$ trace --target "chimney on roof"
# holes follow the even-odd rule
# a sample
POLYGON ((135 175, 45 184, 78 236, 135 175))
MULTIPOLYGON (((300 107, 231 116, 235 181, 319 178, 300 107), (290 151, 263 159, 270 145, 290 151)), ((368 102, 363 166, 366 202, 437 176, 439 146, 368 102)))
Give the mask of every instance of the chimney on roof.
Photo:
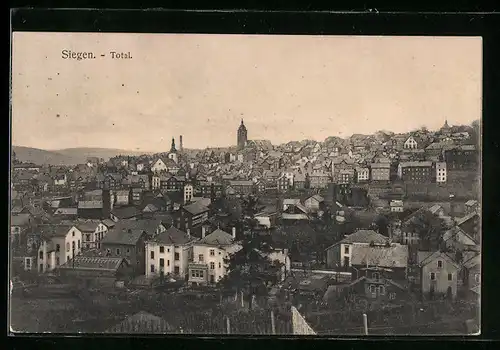
POLYGON ((202 238, 205 238, 206 234, 206 227, 204 224, 202 227, 202 238))
POLYGON ((236 227, 233 227, 232 230, 232 235, 233 239, 236 239, 236 227))

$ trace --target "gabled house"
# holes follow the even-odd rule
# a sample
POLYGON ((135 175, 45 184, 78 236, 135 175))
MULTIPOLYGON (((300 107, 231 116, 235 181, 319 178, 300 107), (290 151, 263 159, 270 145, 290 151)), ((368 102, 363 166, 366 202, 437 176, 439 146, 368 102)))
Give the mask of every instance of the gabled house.
POLYGON ((110 214, 110 217, 113 221, 118 222, 119 220, 123 220, 135 218, 139 217, 141 214, 141 212, 137 207, 133 206, 126 206, 122 207, 118 207, 114 208, 113 209, 110 214))
POLYGON ((101 239, 105 236, 108 231, 108 227, 100 220, 81 220, 75 223, 75 225, 82 233, 82 241, 84 249, 92 249, 99 248, 99 243, 101 239))
POLYGON ((198 285, 214 284, 220 281, 228 272, 225 260, 232 254, 238 251, 243 247, 235 242, 236 231, 233 227, 232 235, 220 229, 217 229, 211 233, 205 236, 205 232, 202 232, 202 238, 193 244, 193 251, 192 260, 188 265, 189 272, 188 283, 198 285))
POLYGON ((404 143, 403 148, 406 149, 417 149, 418 147, 418 143, 415 137, 410 135, 406 140, 404 143))
POLYGON ((445 253, 440 251, 433 252, 419 251, 417 255, 417 259, 420 275, 420 288, 422 293, 432 298, 437 295, 445 295, 452 300, 456 297, 457 293, 459 265, 451 257, 445 253))
POLYGON ((146 242, 146 275, 148 278, 161 276, 162 274, 167 275, 171 275, 185 279, 188 273, 188 264, 192 256, 192 245, 197 239, 185 232, 171 226, 170 228, 160 233, 146 242))
POLYGON ((314 195, 309 197, 304 200, 304 205, 308 210, 310 212, 318 212, 321 208, 324 203, 324 198, 321 196, 317 194, 314 195))
POLYGON ((480 217, 478 211, 472 212, 463 217, 456 220, 456 225, 476 241, 478 242, 481 240, 480 221, 480 217))
POLYGON ((100 242, 101 246, 101 251, 108 257, 125 258, 131 269, 134 275, 145 275, 145 242, 148 234, 141 229, 121 229, 116 227, 110 230, 100 242))
POLYGON ((406 286, 391 279, 385 277, 383 269, 370 268, 365 270, 366 273, 349 284, 344 290, 349 301, 351 298, 362 299, 375 300, 387 302, 399 302, 411 299, 410 295, 406 286))

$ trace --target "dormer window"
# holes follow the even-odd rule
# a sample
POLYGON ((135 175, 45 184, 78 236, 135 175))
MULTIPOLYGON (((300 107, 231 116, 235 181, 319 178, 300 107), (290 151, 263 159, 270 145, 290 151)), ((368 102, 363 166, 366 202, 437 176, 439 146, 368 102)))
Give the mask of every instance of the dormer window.
POLYGON ((437 266, 438 268, 442 268, 443 266, 443 261, 442 260, 438 260, 437 262, 437 266))

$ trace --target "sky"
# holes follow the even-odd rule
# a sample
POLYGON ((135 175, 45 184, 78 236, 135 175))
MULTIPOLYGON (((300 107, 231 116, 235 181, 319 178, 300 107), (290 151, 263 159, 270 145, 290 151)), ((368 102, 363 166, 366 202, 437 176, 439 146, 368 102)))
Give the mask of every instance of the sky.
POLYGON ((50 150, 78 147, 98 147, 157 152, 169 151, 172 137, 182 135, 185 149, 236 145, 236 131, 242 119, 247 127, 249 139, 266 139, 276 144, 307 139, 321 141, 330 136, 347 137, 355 133, 370 134, 380 130, 406 132, 423 126, 438 130, 447 119, 450 125, 469 124, 474 120, 481 119, 482 77, 482 41, 480 37, 413 37, 226 35, 100 33, 43 33, 15 32, 12 44, 12 144, 50 150), (94 53, 98 58, 89 60, 62 59, 62 50, 94 53), (130 52, 132 59, 112 59, 109 51, 130 52))

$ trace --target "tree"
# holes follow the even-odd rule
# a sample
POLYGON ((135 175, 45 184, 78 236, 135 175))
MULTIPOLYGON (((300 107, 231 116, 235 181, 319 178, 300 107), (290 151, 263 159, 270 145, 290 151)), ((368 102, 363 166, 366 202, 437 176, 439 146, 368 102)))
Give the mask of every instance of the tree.
POLYGON ((225 261, 228 266, 228 272, 221 282, 225 286, 239 290, 245 291, 249 299, 249 309, 251 309, 254 296, 261 296, 267 294, 267 283, 276 283, 277 273, 277 264, 269 258, 268 254, 273 251, 271 239, 269 235, 263 235, 253 234, 244 238, 241 243, 241 249, 232 255, 225 261))
POLYGON ((416 214, 408 224, 407 229, 411 232, 417 233, 422 249, 427 250, 436 250, 440 249, 443 235, 446 232, 447 228, 446 222, 441 218, 426 210, 416 214))
POLYGON ((373 224, 380 234, 387 236, 388 236, 388 230, 389 222, 388 218, 384 215, 379 215, 377 216, 376 216, 373 222, 373 224))

